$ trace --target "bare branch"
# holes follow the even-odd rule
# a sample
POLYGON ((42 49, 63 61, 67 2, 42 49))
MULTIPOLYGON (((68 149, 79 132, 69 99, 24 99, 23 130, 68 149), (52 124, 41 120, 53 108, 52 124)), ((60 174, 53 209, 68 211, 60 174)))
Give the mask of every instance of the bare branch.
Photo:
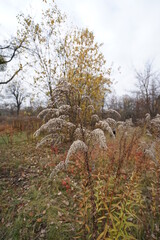
POLYGON ((22 67, 21 65, 20 68, 16 71, 15 72, 8 80, 0 82, 0 85, 7 84, 12 81, 17 74, 28 64, 26 64, 22 67))
POLYGON ((0 47, 1 50, 8 49, 12 49, 13 51, 13 52, 8 60, 5 60, 5 57, 2 61, 1 59, 0 65, 9 63, 10 62, 11 62, 14 57, 15 57, 16 53, 18 50, 19 49, 21 48, 23 43, 24 43, 25 39, 25 37, 20 43, 18 46, 11 48, 10 45, 4 47, 0 47))

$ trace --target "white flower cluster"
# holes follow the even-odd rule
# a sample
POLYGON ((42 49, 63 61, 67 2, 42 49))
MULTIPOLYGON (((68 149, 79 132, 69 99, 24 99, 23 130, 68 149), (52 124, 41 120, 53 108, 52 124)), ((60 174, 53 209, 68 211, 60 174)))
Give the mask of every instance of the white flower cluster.
POLYGON ((54 134, 50 134, 41 139, 41 141, 37 144, 36 148, 38 148, 43 145, 48 144, 54 144, 52 145, 56 144, 60 144, 65 138, 64 134, 60 134, 56 133, 54 134))
POLYGON ((149 129, 146 130, 146 134, 148 137, 152 137, 152 135, 150 131, 149 130, 149 129))
POLYGON ((56 176, 59 171, 64 169, 65 168, 66 168, 70 161, 70 159, 74 153, 75 154, 78 151, 82 151, 84 153, 88 151, 88 147, 87 146, 84 142, 80 140, 75 140, 77 141, 74 141, 70 147, 70 148, 67 155, 66 160, 61 162, 55 167, 50 176, 51 178, 55 176, 56 176))
POLYGON ((62 81, 61 79, 57 87, 54 89, 52 95, 53 93, 53 97, 54 101, 52 104, 58 108, 59 108, 61 105, 66 104, 66 97, 69 93, 69 85, 68 83, 64 83, 63 79, 62 81))
POLYGON ((42 119, 46 121, 47 121, 52 118, 58 117, 59 115, 59 110, 54 108, 49 108, 42 110, 38 115, 37 117, 42 119))
POLYGON ((115 136, 112 130, 107 121, 103 120, 104 121, 100 121, 96 123, 96 128, 100 128, 101 129, 105 132, 108 132, 114 139, 115 137, 115 136))
MULTIPOLYGON (((77 114, 81 112, 81 108, 77 105, 77 101, 76 97, 78 96, 79 92, 77 92, 77 95, 73 93, 78 90, 77 89, 69 83, 63 79, 60 79, 59 83, 55 89, 53 91, 53 102, 50 102, 48 108, 43 110, 41 113, 39 113, 38 117, 43 119, 45 122, 34 134, 35 137, 37 137, 42 133, 53 134, 58 133, 58 134, 62 133, 66 134, 66 139, 70 138, 74 132, 76 128, 76 127, 71 121, 73 116, 76 119, 77 114)), ((51 135, 49 135, 45 137, 47 138, 42 139, 38 146, 41 146, 44 142, 44 144, 51 141, 51 135)), ((87 99, 87 97, 84 98, 87 99)))
POLYGON ((53 118, 55 119, 50 119, 47 123, 43 124, 34 134, 35 137, 38 137, 40 134, 45 132, 50 133, 54 133, 58 131, 62 131, 62 129, 66 129, 73 130, 75 129, 75 125, 62 119, 58 118, 53 118))
POLYGON ((148 123, 151 119, 151 117, 149 113, 148 112, 145 116, 145 121, 148 123))
POLYGON ((117 125, 125 125, 125 122, 123 121, 117 121, 117 125))
POLYGON ((105 150, 107 149, 106 139, 104 133, 101 129, 98 128, 96 129, 91 132, 91 139, 94 145, 97 144, 99 145, 99 147, 105 150))
POLYGON ((54 108, 53 108, 44 116, 44 120, 47 121, 53 118, 59 117, 59 110, 54 108))
MULTIPOLYGON (((91 143, 91 146, 98 145, 101 149, 106 150, 107 148, 106 139, 104 133, 105 131, 109 132, 111 136, 115 137, 111 128, 111 126, 116 126, 116 120, 109 118, 101 122, 98 115, 94 114, 95 109, 89 96, 83 96, 81 100, 81 105, 85 104, 85 111, 84 115, 89 113, 92 114, 91 119, 91 124, 90 128, 96 127, 96 129, 92 131, 85 126, 81 127, 83 121, 81 118, 81 114, 82 110, 79 99, 80 94, 78 90, 72 85, 63 79, 61 79, 56 87, 53 92, 53 102, 49 104, 48 108, 43 111, 37 116, 41 118, 46 122, 35 132, 34 136, 37 137, 42 133, 47 133, 48 135, 43 138, 37 145, 37 148, 44 144, 50 143, 54 144, 58 144, 66 139, 67 140, 72 138, 70 137, 74 137, 74 141, 70 147, 65 161, 60 162, 51 173, 51 177, 55 176, 60 170, 65 169, 70 161, 72 155, 81 150, 84 154, 88 151, 88 147, 91 143)), ((116 111, 111 109, 107 112, 114 113, 119 116, 121 115, 116 111)))
POLYGON ((66 158, 65 163, 68 164, 70 159, 72 155, 76 153, 78 151, 86 152, 88 151, 88 147, 87 146, 84 142, 80 140, 77 140, 73 142, 72 145, 71 145, 66 158))
POLYGON ((106 121, 109 125, 111 128, 115 128, 117 124, 117 122, 112 118, 107 118, 106 121))
POLYGON ((160 138, 160 115, 158 114, 157 113, 156 117, 155 117, 149 121, 149 119, 147 123, 147 128, 149 129, 150 133, 154 134, 156 137, 160 138))
POLYGON ((132 126, 133 126, 132 118, 128 118, 130 119, 126 119, 125 124, 125 125, 129 127, 132 126))
POLYGON ((152 125, 154 125, 158 127, 160 127, 160 115, 158 113, 155 118, 154 118, 150 121, 152 125))
POLYGON ((58 110, 59 110, 59 115, 65 115, 63 114, 67 115, 65 114, 69 115, 71 109, 70 105, 64 105, 60 106, 58 110))
POLYGON ((91 122, 94 126, 99 120, 99 116, 97 114, 93 114, 91 117, 91 122))
POLYGON ((140 146, 143 151, 150 159, 151 160, 158 166, 160 166, 160 164, 156 155, 156 142, 152 142, 152 144, 150 144, 150 145, 145 142, 141 142, 141 146, 140 146))
POLYGON ((46 136, 42 139, 41 140, 37 145, 36 148, 38 148, 43 145, 49 143, 51 143, 53 140, 53 134, 50 134, 46 136))
POLYGON ((117 129, 120 130, 118 131, 125 130, 132 127, 133 125, 132 118, 128 119, 127 118, 125 122, 123 121, 117 121, 117 129))
POLYGON ((39 118, 43 119, 46 114, 52 110, 49 108, 43 110, 38 114, 37 118, 39 118))
POLYGON ((74 139, 77 140, 81 140, 86 142, 86 144, 89 144, 91 137, 91 131, 85 128, 81 129, 81 127, 80 127, 76 128, 76 129, 74 133, 74 139))
POLYGON ((108 109, 106 110, 105 108, 104 113, 107 113, 114 114, 120 118, 121 118, 121 116, 116 110, 112 109, 108 109))
POLYGON ((59 118, 60 119, 67 121, 69 121, 69 115, 60 115, 59 118))
POLYGON ((50 178, 51 178, 55 177, 58 173, 59 172, 64 169, 65 169, 66 166, 64 161, 61 161, 53 170, 51 174, 50 173, 50 178))

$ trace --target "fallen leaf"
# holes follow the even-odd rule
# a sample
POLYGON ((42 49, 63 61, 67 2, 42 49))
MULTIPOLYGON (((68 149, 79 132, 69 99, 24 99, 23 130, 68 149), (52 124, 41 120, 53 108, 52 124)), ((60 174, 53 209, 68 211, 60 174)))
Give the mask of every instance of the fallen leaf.
POLYGON ((34 213, 33 215, 33 212, 30 212, 29 215, 31 217, 33 217, 34 213))
POLYGON ((39 222, 42 222, 42 220, 43 219, 39 218, 38 217, 37 222, 41 223, 39 222))
POLYGON ((43 215, 46 214, 46 210, 45 209, 42 213, 43 215))

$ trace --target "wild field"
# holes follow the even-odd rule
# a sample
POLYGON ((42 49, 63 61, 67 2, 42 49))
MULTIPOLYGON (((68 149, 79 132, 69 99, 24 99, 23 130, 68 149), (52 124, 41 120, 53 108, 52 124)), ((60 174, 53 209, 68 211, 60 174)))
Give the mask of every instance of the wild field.
POLYGON ((0 39, 0 240, 153 240, 160 240, 160 71, 156 68, 160 65, 159 30, 159 15, 160 1, 114 1, 32 0, 11 0, 5 1, 1 0, 0 17, 1 34, 0 39))
POLYGON ((127 239, 140 239, 149 240, 160 239, 160 151, 159 138, 153 134, 148 134, 145 127, 134 127, 128 126, 117 128, 115 139, 106 133, 107 145, 107 149, 101 150, 98 144, 89 150, 86 163, 86 154, 82 151, 78 151, 72 155, 68 166, 60 171, 55 175, 51 177, 52 172, 55 167, 61 161, 65 161, 69 145, 65 143, 56 147, 42 146, 36 149, 37 141, 33 138, 28 136, 25 131, 13 134, 11 142, 9 133, 0 136, 0 234, 0 239, 11 239, 15 240, 24 239, 53 239, 57 240, 78 239, 127 239))

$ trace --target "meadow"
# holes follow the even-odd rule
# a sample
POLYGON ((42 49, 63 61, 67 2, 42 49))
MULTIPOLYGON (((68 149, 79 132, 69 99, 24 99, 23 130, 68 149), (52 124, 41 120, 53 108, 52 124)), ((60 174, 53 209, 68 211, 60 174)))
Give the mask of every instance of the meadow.
POLYGON ((0 195, 0 239, 5 240, 141 240, 160 240, 160 82, 160 72, 157 68, 158 62, 153 63, 154 55, 158 56, 157 36, 153 37, 159 28, 154 29, 158 22, 155 14, 158 7, 152 9, 152 5, 127 5, 127 12, 123 6, 123 1, 101 1, 102 5, 98 2, 94 15, 90 17, 95 1, 76 1, 41 0, 33 3, 27 8, 19 0, 10 2, 15 4, 3 4, 5 15, 1 15, 5 23, 13 23, 13 29, 2 27, 2 32, 0 48, 0 195), (5 21, 12 17, 10 10, 22 6, 24 11, 17 12, 17 21, 5 21), (75 16, 72 21, 60 6, 68 6, 68 10, 75 6, 75 16), (87 21, 83 26, 78 10, 85 14, 87 21), (147 63, 142 63, 147 55, 149 58, 147 63), (98 15, 103 21, 98 25, 98 15), (93 31, 97 25, 96 36, 93 31), (109 41, 105 47, 103 41, 109 41), (157 22, 152 25, 154 17, 157 22), (157 42, 149 41, 150 37, 157 42), (89 29, 90 22, 93 27, 89 29), (104 12, 104 18, 100 12, 104 12), (102 43, 97 42, 98 38, 102 43), (154 16, 150 15, 154 11, 154 16), (130 9, 132 13, 128 14, 130 9))
POLYGON ((73 155, 68 167, 62 171, 58 173, 56 177, 50 178, 53 169, 59 162, 65 160, 69 146, 67 143, 57 147, 44 146, 36 149, 37 139, 33 138, 32 134, 27 134, 27 131, 12 132, 12 137, 9 132, 1 134, 0 139, 0 221, 0 239, 54 239, 58 240, 75 239, 127 239, 140 239, 149 240, 160 239, 160 153, 159 138, 153 134, 149 136, 145 126, 138 127, 134 126, 127 126, 124 128, 117 128, 116 137, 112 138, 109 134, 106 135, 107 143, 107 150, 103 151, 99 149, 98 145, 90 150, 89 155, 89 170, 91 174, 91 180, 89 183, 83 152, 80 151, 73 155))

